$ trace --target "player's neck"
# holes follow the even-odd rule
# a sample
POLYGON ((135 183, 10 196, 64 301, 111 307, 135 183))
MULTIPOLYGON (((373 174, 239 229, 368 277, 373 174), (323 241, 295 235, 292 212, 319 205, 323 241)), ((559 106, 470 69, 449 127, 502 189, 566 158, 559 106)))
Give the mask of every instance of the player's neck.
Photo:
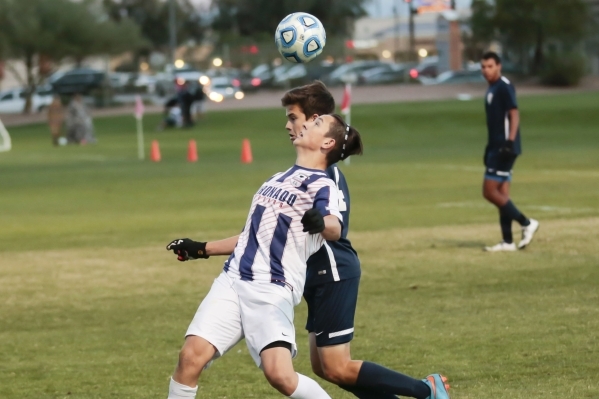
POLYGON ((296 161, 296 165, 305 168, 311 169, 326 170, 327 166, 325 157, 323 157, 323 153, 318 152, 306 151, 302 151, 298 148, 296 161))
POLYGON ((494 84, 501 79, 502 75, 500 74, 499 74, 493 79, 488 81, 489 85, 493 85, 494 84))

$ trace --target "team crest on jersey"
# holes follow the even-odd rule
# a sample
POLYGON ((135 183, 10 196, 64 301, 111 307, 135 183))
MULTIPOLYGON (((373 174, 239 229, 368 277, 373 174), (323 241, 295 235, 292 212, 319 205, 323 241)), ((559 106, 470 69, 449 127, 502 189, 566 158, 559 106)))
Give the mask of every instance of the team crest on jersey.
POLYGON ((301 186, 302 185, 304 181, 308 179, 308 176, 300 173, 296 175, 291 178, 290 183, 293 187, 297 188, 301 186))
POLYGON ((491 104, 491 103, 493 99, 493 93, 491 92, 492 93, 488 93, 487 98, 487 103, 490 104, 491 104))

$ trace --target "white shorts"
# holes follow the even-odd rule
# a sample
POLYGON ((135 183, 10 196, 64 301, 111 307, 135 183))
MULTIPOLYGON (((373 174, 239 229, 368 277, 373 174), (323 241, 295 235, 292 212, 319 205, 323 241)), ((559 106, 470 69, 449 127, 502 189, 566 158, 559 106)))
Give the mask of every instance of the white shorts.
POLYGON ((292 344, 292 356, 295 357, 297 350, 295 342, 295 329, 293 324, 294 310, 291 289, 274 284, 240 280, 233 278, 223 271, 215 280, 209 292, 200 305, 187 331, 186 336, 192 335, 202 337, 216 347, 217 351, 215 358, 222 356, 244 337, 249 351, 256 365, 260 367, 261 363, 260 353, 265 346, 277 341, 283 341, 292 344))

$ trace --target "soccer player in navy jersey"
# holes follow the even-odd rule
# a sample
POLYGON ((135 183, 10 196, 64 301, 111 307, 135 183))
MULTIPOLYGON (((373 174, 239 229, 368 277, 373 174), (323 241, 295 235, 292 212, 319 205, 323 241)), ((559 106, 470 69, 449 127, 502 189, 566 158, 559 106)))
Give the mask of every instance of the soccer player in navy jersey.
POLYGON ((488 52, 483 55, 481 63, 482 73, 489 85, 485 98, 485 107, 487 120, 488 140, 484 156, 485 171, 482 196, 498 208, 500 217, 500 223, 503 239, 499 244, 485 248, 486 251, 494 252, 505 251, 514 251, 525 248, 532 240, 539 227, 539 222, 534 219, 530 219, 520 212, 510 199, 510 185, 512 177, 512 169, 517 158, 521 154, 520 117, 514 87, 508 79, 501 74, 501 59, 495 52, 488 52), (518 221, 522 228, 522 238, 518 245, 514 243, 512 235, 512 220, 518 221))
MULTIPOLYGON (((446 378, 438 374, 433 374, 422 380, 412 378, 371 362, 351 359, 350 342, 353 338, 355 314, 361 270, 357 254, 347 237, 350 221, 350 196, 345 177, 337 165, 333 164, 327 168, 326 173, 335 183, 338 189, 339 209, 343 217, 343 227, 341 238, 336 241, 328 241, 314 254, 308 259, 304 297, 308 306, 308 317, 306 328, 309 333, 310 356, 312 368, 315 374, 337 385, 361 399, 393 399, 398 395, 419 398, 443 399, 448 398, 446 378)), ((334 98, 322 82, 316 82, 290 90, 282 97, 282 104, 285 108, 288 121, 286 125, 290 140, 294 142, 300 133, 304 123, 315 119, 320 115, 333 113, 335 108, 334 98)))
POLYGON ((313 380, 294 371, 292 360, 296 353, 293 308, 300 302, 306 278, 306 262, 309 256, 317 252, 326 240, 335 241, 341 237, 343 218, 339 211, 336 184, 323 172, 327 167, 351 155, 363 153, 360 134, 336 115, 324 115, 304 124, 293 143, 298 157, 294 166, 269 178, 254 195, 246 223, 241 234, 224 240, 211 242, 198 242, 187 239, 176 239, 167 245, 167 250, 172 250, 181 261, 208 257, 212 255, 230 255, 221 273, 200 305, 187 331, 185 343, 180 353, 178 365, 169 385, 169 399, 196 398, 199 375, 211 361, 223 355, 243 338, 254 361, 263 371, 266 378, 273 387, 286 396, 298 399, 330 399, 329 395, 313 380))

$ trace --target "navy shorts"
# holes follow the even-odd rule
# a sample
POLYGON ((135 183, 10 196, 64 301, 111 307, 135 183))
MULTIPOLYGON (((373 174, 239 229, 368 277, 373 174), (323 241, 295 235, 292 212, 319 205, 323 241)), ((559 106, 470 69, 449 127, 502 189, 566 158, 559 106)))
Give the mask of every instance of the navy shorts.
POLYGON ((306 326, 307 331, 316 333, 316 343, 318 347, 337 345, 349 342, 353 339, 354 329, 354 318, 357 304, 358 292, 360 277, 356 277, 350 279, 332 282, 312 287, 306 287, 303 294, 308 306, 308 316, 306 326))
POLYGON ((510 182, 512 178, 512 171, 518 155, 513 155, 508 158, 503 157, 498 151, 487 152, 485 159, 485 170, 484 179, 494 180, 500 182, 510 182))

